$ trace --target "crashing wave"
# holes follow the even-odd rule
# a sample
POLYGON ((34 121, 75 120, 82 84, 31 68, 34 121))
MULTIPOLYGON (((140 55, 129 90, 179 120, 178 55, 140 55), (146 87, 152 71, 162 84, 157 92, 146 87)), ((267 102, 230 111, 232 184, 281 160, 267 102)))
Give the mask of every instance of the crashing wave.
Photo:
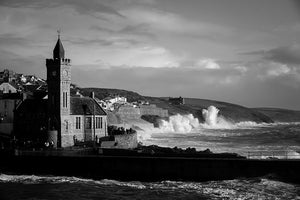
POLYGON ((176 114, 178 115, 170 116, 168 121, 162 120, 161 121, 159 125, 159 129, 163 132, 186 133, 190 132, 194 129, 199 127, 200 124, 197 118, 193 118, 195 117, 191 114, 184 115, 176 114))
POLYGON ((169 120, 161 120, 158 130, 151 130, 155 132, 168 133, 187 133, 196 131, 201 131, 201 129, 238 129, 258 127, 265 126, 269 124, 263 123, 258 123, 251 121, 247 121, 235 123, 228 120, 223 117, 224 116, 219 115, 219 109, 214 106, 210 106, 206 109, 202 109, 202 114, 204 119, 204 123, 199 123, 198 119, 191 114, 183 115, 178 114, 169 117, 169 120))

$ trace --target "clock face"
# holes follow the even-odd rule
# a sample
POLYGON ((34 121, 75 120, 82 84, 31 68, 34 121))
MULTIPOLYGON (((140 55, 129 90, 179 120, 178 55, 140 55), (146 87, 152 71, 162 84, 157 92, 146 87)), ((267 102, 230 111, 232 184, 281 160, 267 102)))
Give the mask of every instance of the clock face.
POLYGON ((63 76, 66 77, 68 76, 68 71, 67 70, 63 70, 63 76))

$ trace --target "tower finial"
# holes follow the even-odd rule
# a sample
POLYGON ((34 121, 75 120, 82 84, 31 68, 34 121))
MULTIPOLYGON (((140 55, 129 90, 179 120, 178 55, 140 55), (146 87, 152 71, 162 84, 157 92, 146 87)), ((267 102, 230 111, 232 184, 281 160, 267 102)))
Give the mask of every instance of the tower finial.
POLYGON ((58 39, 60 39, 60 35, 61 31, 59 28, 57 31, 58 35, 58 39))

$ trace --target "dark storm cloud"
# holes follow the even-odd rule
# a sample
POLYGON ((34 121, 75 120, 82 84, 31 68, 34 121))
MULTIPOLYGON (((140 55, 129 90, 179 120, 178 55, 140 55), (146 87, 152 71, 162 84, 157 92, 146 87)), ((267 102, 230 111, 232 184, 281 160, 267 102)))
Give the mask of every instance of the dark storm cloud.
POLYGON ((0 46, 10 45, 8 46, 15 45, 21 45, 19 46, 29 45, 30 43, 30 41, 28 39, 20 37, 18 37, 12 34, 0 34, 0 46))
POLYGON ((106 28, 99 26, 91 26, 91 28, 89 29, 99 31, 111 34, 122 35, 134 35, 146 37, 154 39, 155 37, 156 39, 156 35, 151 32, 150 29, 149 25, 145 24, 140 24, 136 25, 128 25, 123 28, 119 30, 114 30, 106 28))
POLYGON ((155 34, 151 33, 149 25, 145 24, 140 24, 136 25, 129 25, 120 30, 119 33, 134 35, 146 36, 150 38, 156 38, 155 34))
POLYGON ((52 1, 46 0, 0 0, 0 6, 3 6, 17 8, 36 8, 34 9, 50 8, 62 6, 72 6, 78 13, 83 14, 91 14, 95 12, 106 13, 123 17, 120 13, 111 7, 103 4, 96 0, 82 1, 84 0, 50 0, 52 1))
POLYGON ((116 46, 114 45, 122 46, 126 46, 124 47, 140 44, 140 42, 136 40, 130 39, 119 38, 117 39, 91 39, 75 38, 77 39, 72 39, 64 40, 73 44, 78 45, 91 45, 108 46, 116 46))
POLYGON ((103 32, 108 33, 115 33, 117 32, 109 28, 99 26, 95 25, 92 25, 90 28, 90 30, 94 30, 103 32))
POLYGON ((298 13, 300 16, 300 1, 298 0, 290 0, 293 2, 298 13))
POLYGON ((267 60, 272 60, 270 61, 278 62, 284 64, 300 64, 300 45, 293 45, 291 46, 287 46, 279 47, 272 49, 268 50, 256 51, 244 53, 241 54, 245 55, 258 55, 267 60))
POLYGON ((43 78, 46 74, 45 73, 45 59, 44 57, 40 55, 36 55, 25 57, 9 51, 3 50, 0 49, 0 72, 4 69, 9 69, 14 71, 18 73, 29 74, 34 74, 39 76, 43 78))

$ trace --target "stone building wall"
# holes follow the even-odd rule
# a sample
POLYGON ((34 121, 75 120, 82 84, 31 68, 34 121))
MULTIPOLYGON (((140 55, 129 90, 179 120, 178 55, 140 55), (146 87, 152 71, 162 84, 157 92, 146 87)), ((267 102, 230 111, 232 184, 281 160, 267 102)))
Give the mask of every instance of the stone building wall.
POLYGON ((140 113, 140 109, 138 108, 127 105, 122 105, 124 106, 120 106, 116 113, 117 114, 122 118, 124 117, 133 119, 137 119, 140 118, 141 114, 140 113))
POLYGON ((121 120, 122 118, 131 119, 140 119, 142 115, 154 115, 162 117, 168 117, 168 110, 156 107, 157 106, 153 104, 151 105, 140 105, 139 107, 135 107, 127 105, 121 106, 119 108, 115 113, 116 115, 120 116, 121 120))
MULTIPOLYGON (((80 141, 90 141, 94 140, 94 117, 91 115, 87 116, 79 115, 71 115, 70 118, 64 118, 64 120, 62 120, 62 147, 73 146, 74 144, 74 136, 76 136, 76 139, 80 141), (92 123, 92 128, 88 129, 85 127, 85 123, 86 117, 91 117, 92 123), (80 117, 81 121, 80 129, 76 129, 76 117, 80 117), (66 120, 68 120, 68 129, 66 129, 67 125, 66 124, 66 120)), ((107 132, 107 117, 105 116, 96 115, 95 118, 97 117, 101 117, 102 119, 102 128, 96 128, 95 131, 95 135, 98 138, 106 136, 107 132)))
POLYGON ((156 115, 162 117, 168 117, 168 110, 167 110, 160 108, 156 107, 156 105, 152 105, 154 104, 150 105, 141 105, 140 107, 140 111, 141 115, 156 115))

